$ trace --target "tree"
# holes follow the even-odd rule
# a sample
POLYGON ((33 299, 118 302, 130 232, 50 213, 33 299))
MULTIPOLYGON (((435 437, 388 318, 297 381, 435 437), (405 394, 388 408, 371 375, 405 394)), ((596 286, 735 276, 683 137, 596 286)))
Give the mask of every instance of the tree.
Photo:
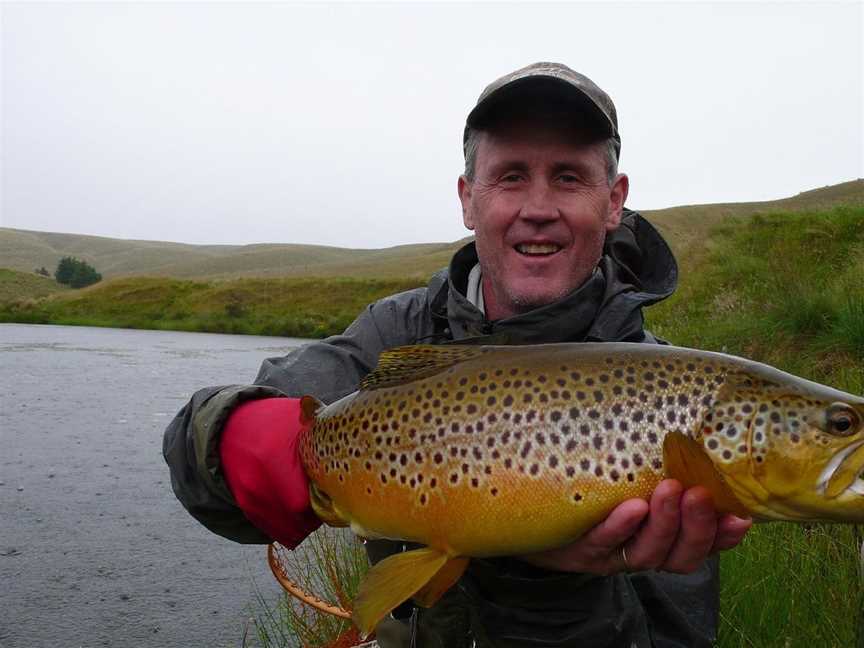
POLYGON ((73 257, 63 257, 58 264, 57 268, 54 275, 57 282, 63 284, 76 288, 88 286, 101 281, 102 277, 93 267, 84 261, 79 260, 73 257))
POLYGON ((42 267, 34 270, 35 273, 46 277, 50 277, 50 274, 47 269, 43 266, 42 267))

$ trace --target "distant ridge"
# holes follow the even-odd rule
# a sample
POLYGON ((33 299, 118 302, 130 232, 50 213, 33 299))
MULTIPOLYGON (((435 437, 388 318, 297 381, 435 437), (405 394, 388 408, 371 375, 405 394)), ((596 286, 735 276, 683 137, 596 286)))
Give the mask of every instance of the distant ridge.
MULTIPOLYGON (((155 241, 114 239, 105 237, 0 228, 0 267, 29 272, 43 266, 53 271, 62 256, 74 256, 94 265, 106 278, 134 275, 151 275, 181 278, 215 278, 299 276, 330 276, 423 278, 447 264, 452 253, 468 239, 447 243, 417 244, 370 250, 294 244, 200 245, 155 241)), ((708 230, 725 217, 770 211, 802 211, 824 209, 841 204, 864 205, 864 180, 859 179, 803 192, 793 197, 764 202, 728 203, 684 206, 643 212, 665 235, 677 253, 686 253, 708 230)))

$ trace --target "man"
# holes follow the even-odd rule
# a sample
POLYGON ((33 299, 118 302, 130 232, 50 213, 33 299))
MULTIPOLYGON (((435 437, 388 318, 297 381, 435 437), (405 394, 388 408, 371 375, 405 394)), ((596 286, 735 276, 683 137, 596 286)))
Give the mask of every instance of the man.
MULTIPOLYGON (((343 334, 264 362, 254 385, 213 388, 198 392, 166 431, 165 450, 175 491, 188 510, 213 531, 242 542, 279 541, 292 547, 319 524, 308 505, 305 479, 295 451, 299 430, 297 397, 310 393, 328 403, 355 390, 361 378, 374 368, 379 352, 398 345, 472 338, 523 344, 568 341, 657 341, 643 329, 642 307, 669 296, 677 282, 677 266, 666 244, 649 223, 624 208, 629 179, 616 171, 620 145, 615 109, 610 98, 589 79, 560 64, 538 63, 503 77, 486 88, 468 117, 463 141, 467 167, 457 183, 465 226, 474 231, 476 242, 463 247, 426 288, 401 293, 370 305, 343 334)), ((393 616, 412 621, 385 620, 377 630, 382 647, 417 644, 445 648, 464 646, 711 646, 717 626, 717 561, 709 555, 738 544, 751 523, 729 516, 718 519, 707 491, 667 480, 660 484, 648 502, 633 499, 618 506, 606 520, 571 546, 528 556, 473 561, 464 577, 429 611, 402 606, 393 616)), ((368 543, 373 561, 403 548, 401 543, 368 543)))

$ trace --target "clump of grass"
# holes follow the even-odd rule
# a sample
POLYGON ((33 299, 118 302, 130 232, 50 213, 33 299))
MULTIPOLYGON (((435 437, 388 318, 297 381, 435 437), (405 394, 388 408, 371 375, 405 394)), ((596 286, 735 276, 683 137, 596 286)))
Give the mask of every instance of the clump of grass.
MULTIPOLYGON (((286 571, 297 584, 327 601, 348 609, 368 568, 367 558, 361 542, 345 530, 323 526, 294 550, 279 549, 278 554, 286 571)), ((253 619, 256 639, 262 648, 287 648, 301 645, 305 648, 348 648, 359 643, 359 635, 350 621, 324 613, 305 605, 286 592, 274 603, 269 602, 259 593, 253 619)))

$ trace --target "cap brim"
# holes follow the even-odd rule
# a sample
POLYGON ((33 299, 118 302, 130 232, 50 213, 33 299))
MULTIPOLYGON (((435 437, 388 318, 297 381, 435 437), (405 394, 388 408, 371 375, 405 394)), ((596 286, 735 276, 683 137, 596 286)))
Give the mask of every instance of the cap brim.
POLYGON ((587 94, 569 81, 557 77, 536 75, 515 80, 494 91, 479 102, 469 114, 466 121, 466 126, 480 129, 493 123, 502 116, 516 110, 522 111, 552 106, 581 116, 586 126, 601 136, 610 137, 617 135, 615 128, 607 116, 587 94))

